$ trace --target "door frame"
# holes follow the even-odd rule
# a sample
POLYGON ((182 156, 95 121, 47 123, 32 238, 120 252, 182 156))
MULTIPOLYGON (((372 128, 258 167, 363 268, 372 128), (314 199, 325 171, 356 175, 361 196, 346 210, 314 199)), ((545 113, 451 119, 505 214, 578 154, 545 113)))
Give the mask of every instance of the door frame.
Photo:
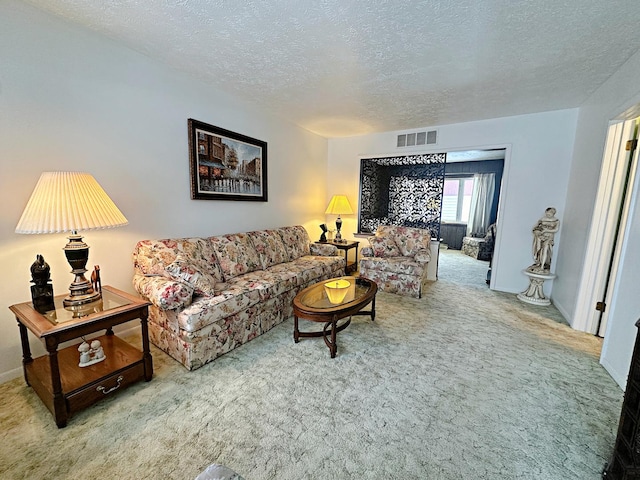
POLYGON ((614 120, 609 123, 600 177, 584 261, 584 266, 579 286, 573 324, 574 329, 596 334, 601 312, 595 309, 597 302, 603 300, 617 231, 619 215, 623 200, 624 186, 627 180, 628 163, 632 160, 626 149, 626 142, 634 137, 636 118, 614 120))

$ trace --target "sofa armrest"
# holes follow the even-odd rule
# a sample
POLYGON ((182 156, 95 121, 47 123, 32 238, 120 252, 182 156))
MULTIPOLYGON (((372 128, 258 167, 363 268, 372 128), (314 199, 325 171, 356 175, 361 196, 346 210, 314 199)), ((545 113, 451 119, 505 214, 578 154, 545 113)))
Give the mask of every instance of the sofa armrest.
POLYGON ((187 306, 191 303, 194 291, 193 287, 182 282, 178 282, 159 275, 149 275, 135 274, 133 280, 133 285, 136 291, 154 305, 163 310, 172 310, 187 306))
POLYGON ((421 249, 415 254, 414 258, 416 262, 425 264, 430 262, 431 258, 431 254, 430 250, 425 249, 421 249))
POLYGON ((310 243, 310 251, 311 255, 322 256, 337 256, 339 253, 339 249, 335 245, 320 243, 322 244, 310 243))
POLYGON ((372 247, 363 247, 361 250, 361 255, 364 257, 374 257, 374 251, 372 247))

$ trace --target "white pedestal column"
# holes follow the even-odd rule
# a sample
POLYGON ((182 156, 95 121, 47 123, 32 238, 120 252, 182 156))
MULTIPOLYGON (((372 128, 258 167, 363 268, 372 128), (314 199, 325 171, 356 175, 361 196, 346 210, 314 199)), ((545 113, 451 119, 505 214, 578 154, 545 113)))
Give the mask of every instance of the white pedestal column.
POLYGON ((545 295, 543 289, 545 281, 554 279, 557 275, 549 273, 549 274, 534 273, 526 269, 522 272, 529 277, 529 287, 521 293, 517 295, 517 298, 522 301, 531 304, 545 306, 551 304, 551 301, 545 295))

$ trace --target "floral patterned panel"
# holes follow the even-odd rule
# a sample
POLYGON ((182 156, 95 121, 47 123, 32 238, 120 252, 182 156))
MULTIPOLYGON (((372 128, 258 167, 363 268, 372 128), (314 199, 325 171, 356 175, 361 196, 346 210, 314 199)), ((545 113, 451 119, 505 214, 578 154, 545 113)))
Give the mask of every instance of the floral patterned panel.
POLYGON ((262 268, 262 264, 254 246, 248 234, 244 233, 239 233, 210 237, 209 239, 224 275, 227 281, 242 274, 251 272, 262 268))
POLYGON ((261 231, 247 232, 260 258, 262 266, 262 269, 267 269, 268 267, 288 261, 288 255, 286 251, 280 235, 276 230, 265 230, 261 231))
POLYGON ((393 273, 400 273, 420 277, 424 274, 426 274, 426 265, 418 263, 404 257, 396 257, 384 258, 374 257, 372 258, 363 258, 360 263, 360 267, 361 271, 377 270, 377 271, 393 273))
POLYGON ((277 230, 281 237, 287 251, 289 261, 293 261, 302 256, 310 254, 310 241, 307 231, 301 226, 293 226, 291 227, 284 227, 277 229, 277 230))

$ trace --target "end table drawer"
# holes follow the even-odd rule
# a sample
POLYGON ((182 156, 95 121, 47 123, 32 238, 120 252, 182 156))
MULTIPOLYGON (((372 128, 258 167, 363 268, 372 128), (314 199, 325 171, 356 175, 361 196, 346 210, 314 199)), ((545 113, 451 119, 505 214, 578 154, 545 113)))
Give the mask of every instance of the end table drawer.
POLYGON ((70 413, 83 409, 106 397, 110 396, 132 384, 144 379, 145 375, 144 365, 142 361, 132 365, 125 369, 103 378, 76 391, 66 394, 67 408, 70 413))

